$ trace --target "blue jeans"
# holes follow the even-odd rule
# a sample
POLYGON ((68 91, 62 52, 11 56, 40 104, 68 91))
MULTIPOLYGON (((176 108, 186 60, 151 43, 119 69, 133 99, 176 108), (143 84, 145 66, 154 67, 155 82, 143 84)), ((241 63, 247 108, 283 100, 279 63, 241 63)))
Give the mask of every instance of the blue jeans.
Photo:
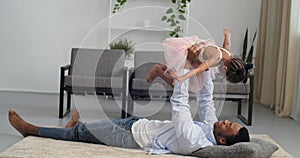
POLYGON ((137 149, 141 147, 135 142, 131 130, 132 124, 138 120, 138 117, 131 116, 131 117, 123 119, 102 120, 98 122, 90 123, 77 123, 74 127, 68 128, 52 128, 40 127, 38 132, 38 136, 43 137, 56 139, 63 140, 83 142, 94 143, 99 144, 103 144, 111 146, 129 148, 137 149))

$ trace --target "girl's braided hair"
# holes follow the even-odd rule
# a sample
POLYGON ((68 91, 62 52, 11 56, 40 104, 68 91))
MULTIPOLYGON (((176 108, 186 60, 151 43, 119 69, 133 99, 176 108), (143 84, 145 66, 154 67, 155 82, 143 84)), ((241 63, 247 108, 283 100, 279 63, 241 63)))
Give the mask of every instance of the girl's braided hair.
POLYGON ((238 58, 234 58, 230 59, 226 66, 227 66, 226 75, 226 80, 232 83, 237 83, 244 80, 246 78, 247 78, 249 72, 248 71, 248 70, 253 68, 253 64, 249 63, 246 63, 242 60, 238 58))

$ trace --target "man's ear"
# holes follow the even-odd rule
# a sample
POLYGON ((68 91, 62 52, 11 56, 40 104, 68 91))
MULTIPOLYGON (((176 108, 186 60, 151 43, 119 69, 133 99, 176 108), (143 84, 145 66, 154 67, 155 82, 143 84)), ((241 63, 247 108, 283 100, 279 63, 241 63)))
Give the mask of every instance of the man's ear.
POLYGON ((222 136, 219 136, 218 139, 219 144, 221 145, 225 145, 226 143, 226 138, 222 136))
POLYGON ((224 68, 227 72, 228 68, 227 65, 226 67, 225 65, 224 68))

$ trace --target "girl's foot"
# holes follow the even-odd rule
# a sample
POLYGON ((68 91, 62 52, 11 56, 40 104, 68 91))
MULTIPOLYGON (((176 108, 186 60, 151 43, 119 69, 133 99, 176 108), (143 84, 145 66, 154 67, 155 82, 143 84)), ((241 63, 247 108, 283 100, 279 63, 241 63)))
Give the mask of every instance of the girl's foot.
POLYGON ((69 128, 74 126, 81 121, 79 120, 80 118, 79 112, 77 109, 72 115, 72 119, 70 121, 65 127, 65 128, 69 128))
POLYGON ((10 124, 19 132, 25 137, 29 135, 34 135, 34 136, 38 135, 38 127, 31 124, 30 124, 22 119, 13 109, 10 109, 8 113, 8 116, 10 124))

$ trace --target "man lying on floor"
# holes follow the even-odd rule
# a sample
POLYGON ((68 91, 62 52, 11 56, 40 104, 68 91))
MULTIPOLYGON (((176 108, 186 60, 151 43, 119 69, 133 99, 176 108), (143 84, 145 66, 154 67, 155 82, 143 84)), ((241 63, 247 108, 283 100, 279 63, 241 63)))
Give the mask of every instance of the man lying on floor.
POLYGON ((79 121, 79 115, 76 111, 72 116, 72 120, 67 124, 65 128, 53 128, 39 127, 31 124, 25 121, 12 109, 9 110, 9 120, 12 126, 17 130, 25 137, 30 135, 63 140, 85 142, 102 144, 119 147, 130 148, 140 148, 153 154, 174 153, 188 155, 197 150, 208 146, 219 145, 231 145, 238 142, 249 142, 249 134, 246 128, 237 123, 232 123, 228 121, 217 121, 214 105, 212 98, 213 83, 209 77, 209 71, 203 73, 208 76, 202 89, 196 93, 196 98, 199 111, 200 122, 193 121, 190 110, 190 106, 188 102, 189 95, 188 91, 189 79, 185 80, 182 84, 175 80, 173 94, 171 98, 172 112, 172 121, 165 121, 142 119, 133 116, 125 119, 110 119, 92 123, 83 123, 79 121))

